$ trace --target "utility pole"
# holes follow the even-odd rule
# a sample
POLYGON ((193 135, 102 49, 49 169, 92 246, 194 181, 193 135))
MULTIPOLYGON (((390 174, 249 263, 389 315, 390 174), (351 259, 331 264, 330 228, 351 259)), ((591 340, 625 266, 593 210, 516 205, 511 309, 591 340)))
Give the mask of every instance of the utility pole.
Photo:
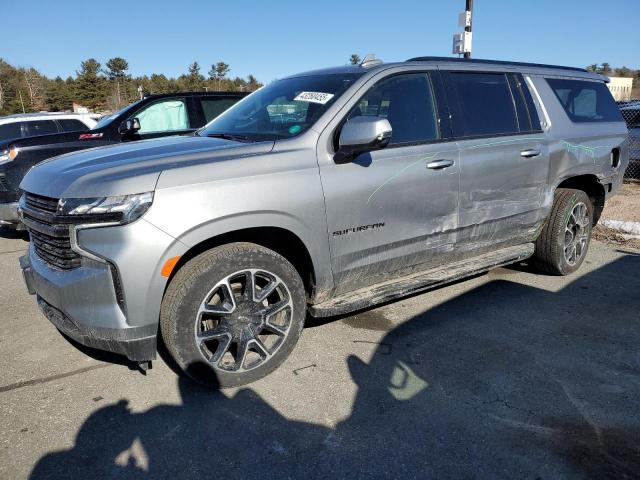
POLYGON ((453 47, 452 52, 453 54, 464 55, 465 60, 471 58, 472 42, 472 20, 473 0, 466 0, 466 10, 458 15, 458 23, 460 27, 464 28, 464 31, 454 34, 453 39, 453 47))
MULTIPOLYGON (((469 32, 470 33, 472 32, 473 10, 473 0, 466 0, 466 11, 470 13, 469 18, 468 24, 465 28, 465 32, 469 32)), ((471 52, 469 51, 464 53, 464 58, 468 58, 467 59, 471 57, 471 52)))

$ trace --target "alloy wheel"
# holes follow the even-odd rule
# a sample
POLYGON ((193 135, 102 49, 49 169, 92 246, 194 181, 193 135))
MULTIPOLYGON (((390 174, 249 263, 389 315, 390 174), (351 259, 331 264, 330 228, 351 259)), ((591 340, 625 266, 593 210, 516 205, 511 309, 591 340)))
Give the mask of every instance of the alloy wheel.
POLYGON ((578 202, 573 207, 567 219, 564 238, 564 254, 566 262, 572 266, 577 264, 585 254, 589 236, 589 213, 587 205, 582 202, 578 202))
POLYGON ((229 373, 242 372, 254 369, 268 362, 282 346, 290 331, 293 308, 292 297, 286 284, 276 275, 265 270, 247 269, 232 274, 218 282, 208 293, 202 302, 196 316, 195 339, 201 354, 214 369, 229 373))

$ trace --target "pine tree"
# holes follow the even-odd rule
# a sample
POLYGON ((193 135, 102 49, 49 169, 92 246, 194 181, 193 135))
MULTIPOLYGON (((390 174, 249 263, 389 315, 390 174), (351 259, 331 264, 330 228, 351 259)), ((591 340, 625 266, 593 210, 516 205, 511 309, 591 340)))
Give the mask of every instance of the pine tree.
POLYGON ((114 85, 115 89, 114 96, 116 109, 119 109, 122 103, 122 98, 128 96, 122 92, 126 92, 126 83, 129 76, 127 73, 129 66, 127 61, 121 57, 115 57, 110 59, 106 63, 106 69, 103 71, 114 85))
POLYGON ((229 65, 224 62, 220 61, 220 62, 211 65, 211 68, 208 73, 211 80, 217 80, 217 90, 221 92, 221 82, 226 76, 230 70, 229 65))
POLYGON ((89 58, 81 63, 81 69, 77 71, 76 88, 75 96, 77 101, 84 106, 95 110, 103 107, 107 96, 106 88, 106 83, 104 77, 100 76, 100 68, 101 64, 93 58, 89 58))
POLYGON ((205 80, 204 76, 200 74, 200 67, 198 62, 193 62, 188 68, 188 74, 180 77, 179 81, 181 88, 187 91, 200 91, 204 90, 204 84, 205 80))

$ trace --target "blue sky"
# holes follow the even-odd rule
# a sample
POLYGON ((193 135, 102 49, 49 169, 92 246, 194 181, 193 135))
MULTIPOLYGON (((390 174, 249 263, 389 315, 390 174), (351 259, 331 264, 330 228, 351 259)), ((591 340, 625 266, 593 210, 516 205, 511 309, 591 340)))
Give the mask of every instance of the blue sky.
MULTIPOLYGON (((301 71, 346 63, 351 53, 374 53, 385 61, 397 61, 420 55, 451 55, 452 34, 459 30, 456 15, 464 9, 464 0, 390 0, 263 1, 245 0, 241 2, 142 0, 76 1, 0 0, 3 21, 0 57, 15 65, 32 66, 49 76, 74 74, 82 59, 94 57, 103 63, 110 57, 121 56, 128 60, 131 74, 164 73, 173 77, 185 72, 189 63, 197 60, 206 72, 212 63, 223 60, 231 65, 231 76, 245 76, 251 73, 264 82, 301 71)), ((640 68, 640 0, 475 0, 473 57, 561 64, 582 67, 592 63, 608 62, 612 65, 640 68)))

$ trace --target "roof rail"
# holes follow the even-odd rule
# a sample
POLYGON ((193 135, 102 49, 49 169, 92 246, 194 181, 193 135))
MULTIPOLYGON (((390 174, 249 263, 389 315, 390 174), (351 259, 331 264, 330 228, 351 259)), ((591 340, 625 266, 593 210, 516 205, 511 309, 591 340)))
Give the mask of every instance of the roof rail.
POLYGON ((582 68, 553 65, 532 63, 495 60, 482 59, 446 57, 434 56, 425 56, 423 57, 416 57, 408 59, 407 62, 428 61, 442 61, 458 63, 472 63, 489 64, 511 66, 515 66, 534 67, 556 69, 568 70, 584 72, 589 72, 582 68))

